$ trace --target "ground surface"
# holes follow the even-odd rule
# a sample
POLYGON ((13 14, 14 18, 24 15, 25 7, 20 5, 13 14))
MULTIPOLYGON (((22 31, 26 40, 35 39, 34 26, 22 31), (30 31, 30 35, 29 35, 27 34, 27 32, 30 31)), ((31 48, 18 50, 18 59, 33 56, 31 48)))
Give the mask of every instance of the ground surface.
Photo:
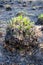
MULTIPOLYGON (((17 65, 30 65, 28 64, 33 65, 43 65, 43 53, 40 52, 40 49, 38 49, 34 52, 38 52, 36 54, 31 56, 31 54, 30 56, 28 52, 21 51, 23 52, 16 51, 16 50, 12 53, 7 50, 3 48, 3 43, 5 42, 3 42, 6 30, 5 30, 7 26, 7 24, 6 26, 7 22, 4 22, 10 19, 15 16, 17 12, 22 11, 26 12, 27 14, 28 17, 29 16, 31 20, 36 22, 37 20, 37 16, 41 13, 43 13, 43 7, 42 9, 40 8, 33 9, 32 6, 32 5, 39 6, 43 6, 43 1, 42 3, 38 2, 33 2, 31 5, 30 3, 26 6, 28 7, 22 7, 22 4, 17 4, 19 3, 15 2, 12 4, 8 2, 7 4, 11 5, 12 10, 10 11, 6 11, 5 6, 4 8, 0 8, 0 21, 4 21, 3 22, 0 22, 0 29, 1 27, 0 31, 1 31, 3 35, 1 36, 0 37, 0 65, 2 64, 3 65, 12 65, 10 64, 14 65, 12 64, 17 65), (28 15, 28 14, 29 14, 30 15, 28 15)), ((2 5, 6 6, 6 4, 4 2, 2 5)), ((0 4, 1 4, 1 3, 0 2, 0 4)))

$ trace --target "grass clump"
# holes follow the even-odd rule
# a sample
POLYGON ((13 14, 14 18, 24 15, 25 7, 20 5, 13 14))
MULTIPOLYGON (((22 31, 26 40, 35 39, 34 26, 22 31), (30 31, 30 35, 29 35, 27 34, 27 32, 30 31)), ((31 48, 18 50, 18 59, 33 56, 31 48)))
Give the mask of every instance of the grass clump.
POLYGON ((30 48, 34 48, 35 47, 36 49, 37 45, 36 43, 37 41, 37 37, 35 35, 34 30, 33 32, 34 22, 30 22, 32 21, 28 18, 24 16, 20 15, 18 16, 17 16, 13 18, 9 21, 8 26, 6 33, 5 39, 6 45, 7 45, 12 48, 12 47, 18 49, 23 50, 21 49, 30 48))
POLYGON ((31 22, 29 18, 28 18, 24 16, 20 15, 18 16, 13 18, 9 21, 8 26, 9 27, 12 29, 13 28, 17 34, 15 35, 18 36, 21 34, 24 36, 29 35, 33 32, 30 32, 30 29, 33 28, 34 24, 34 22, 31 22))

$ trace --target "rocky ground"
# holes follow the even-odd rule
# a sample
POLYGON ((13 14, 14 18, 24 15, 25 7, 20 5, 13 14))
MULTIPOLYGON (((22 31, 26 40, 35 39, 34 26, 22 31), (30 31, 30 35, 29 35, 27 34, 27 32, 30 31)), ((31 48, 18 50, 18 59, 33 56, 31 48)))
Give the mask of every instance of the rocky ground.
POLYGON ((37 34, 40 38, 39 40, 41 44, 40 45, 41 49, 37 49, 33 51, 33 55, 30 54, 32 53, 27 51, 27 53, 25 50, 21 51, 16 50, 12 53, 6 49, 5 50, 3 46, 4 42, 4 38, 6 33, 7 22, 5 21, 7 21, 13 17, 17 15, 15 14, 18 13, 20 11, 25 11, 27 16, 29 16, 31 20, 36 22, 37 20, 37 16, 41 13, 43 13, 43 6, 42 8, 40 7, 35 7, 37 8, 32 7, 33 4, 36 6, 42 6, 43 4, 42 5, 43 1, 40 5, 40 3, 35 4, 36 3, 32 3, 31 5, 29 3, 27 6, 27 3, 25 7, 24 8, 23 4, 19 4, 19 2, 17 5, 17 1, 15 5, 15 1, 12 5, 12 3, 7 3, 7 6, 5 3, 1 5, 3 6, 0 7, 0 65, 43 65, 43 32, 42 32, 38 29, 42 26, 37 26, 36 30, 39 30, 36 32, 37 34), (6 7, 10 6, 9 7, 11 8, 6 9, 6 7), (40 36, 41 33, 41 38, 40 36), (1 23, 1 21, 2 21, 2 22, 1 23), (34 54, 34 52, 35 52, 35 53, 34 54))

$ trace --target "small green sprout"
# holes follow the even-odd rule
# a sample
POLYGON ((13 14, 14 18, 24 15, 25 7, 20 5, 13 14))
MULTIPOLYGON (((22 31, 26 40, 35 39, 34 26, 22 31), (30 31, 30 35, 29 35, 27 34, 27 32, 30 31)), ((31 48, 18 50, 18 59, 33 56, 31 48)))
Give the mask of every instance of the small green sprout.
POLYGON ((37 17, 41 19, 42 17, 43 19, 43 14, 41 14, 37 17))

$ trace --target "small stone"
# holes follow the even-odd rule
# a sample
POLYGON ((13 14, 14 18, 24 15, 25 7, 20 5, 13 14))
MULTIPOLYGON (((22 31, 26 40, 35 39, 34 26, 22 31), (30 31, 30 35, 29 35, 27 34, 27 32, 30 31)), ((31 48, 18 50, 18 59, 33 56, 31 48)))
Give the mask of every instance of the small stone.
POLYGON ((30 5, 32 2, 33 1, 29 1, 30 5))
POLYGON ((7 48, 8 46, 9 45, 3 44, 4 48, 7 48))
POLYGON ((11 5, 7 5, 9 4, 3 6, 6 8, 6 11, 11 11, 12 9, 11 10, 11 5))
POLYGON ((43 48, 43 43, 39 44, 39 47, 42 48, 43 48))
POLYGON ((12 52, 15 51, 15 48, 12 48, 12 52))
POLYGON ((3 8, 4 7, 1 3, 0 6, 0 8, 3 8))
POLYGON ((43 31, 43 27, 41 27, 41 31, 43 31))
POLYGON ((7 11, 11 11, 12 10, 11 7, 7 7, 6 10, 7 11))
POLYGON ((12 0, 9 1, 12 2, 12 0))
POLYGON ((23 7, 27 7, 27 6, 26 2, 23 2, 23 7))
POLYGON ((39 45, 40 51, 43 55, 43 43, 40 43, 39 45))
POLYGON ((25 51, 21 50, 23 51, 20 51, 20 55, 22 56, 25 55, 25 51))
POLYGON ((29 55, 32 55, 32 52, 30 50, 29 55))
POLYGON ((22 3, 20 0, 16 1, 20 4, 22 3))
POLYGON ((43 9, 43 6, 40 6, 39 9, 43 9))
POLYGON ((32 7, 32 10, 36 10, 36 8, 34 7, 32 7))

